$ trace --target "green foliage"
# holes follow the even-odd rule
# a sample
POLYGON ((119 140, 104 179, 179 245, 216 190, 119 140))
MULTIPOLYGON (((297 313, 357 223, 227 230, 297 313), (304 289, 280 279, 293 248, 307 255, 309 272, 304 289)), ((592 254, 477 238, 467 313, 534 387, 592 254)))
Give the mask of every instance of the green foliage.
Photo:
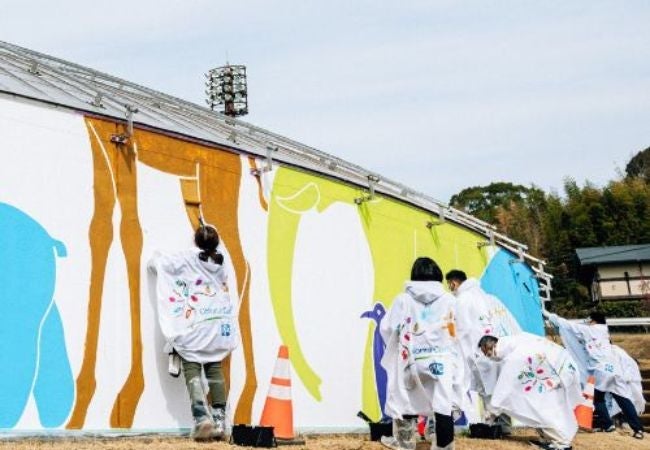
MULTIPOLYGON (((572 317, 584 316, 592 307, 588 286, 580 283, 580 267, 575 252, 576 248, 650 243, 650 147, 635 156, 626 167, 627 178, 611 181, 601 189, 588 182, 581 187, 571 178, 565 179, 563 197, 555 193, 546 193, 534 186, 529 187, 503 182, 467 188, 452 197, 449 204, 497 226, 500 232, 528 245, 530 253, 547 260, 546 270, 554 276, 553 285, 554 306, 559 313, 572 317)), ((641 314, 650 314, 650 306, 642 302, 617 302, 603 305, 606 315, 613 317, 629 317, 641 314)), ((585 284, 591 280, 582 280, 585 284)))
POLYGON ((450 200, 450 205, 457 208, 462 209, 475 216, 481 219, 492 223, 496 221, 497 208, 513 204, 522 204, 526 202, 531 195, 543 195, 542 191, 534 187, 530 188, 520 185, 504 182, 496 182, 486 186, 477 186, 464 189, 457 194, 452 196, 450 200))
POLYGON ((571 318, 586 318, 593 309, 601 312, 608 318, 644 317, 650 313, 647 303, 642 301, 622 301, 604 302, 595 306, 590 303, 580 303, 569 297, 569 299, 554 299, 551 309, 561 316, 571 318))
POLYGON ((647 182, 650 182, 650 147, 646 148, 646 149, 639 152, 630 160, 626 166, 625 170, 627 177, 632 178, 637 177, 641 178, 647 182))
POLYGON ((615 302, 606 302, 599 305, 597 309, 605 314, 605 316, 609 318, 626 317, 642 317, 646 311, 643 303, 638 301, 617 301, 615 302))

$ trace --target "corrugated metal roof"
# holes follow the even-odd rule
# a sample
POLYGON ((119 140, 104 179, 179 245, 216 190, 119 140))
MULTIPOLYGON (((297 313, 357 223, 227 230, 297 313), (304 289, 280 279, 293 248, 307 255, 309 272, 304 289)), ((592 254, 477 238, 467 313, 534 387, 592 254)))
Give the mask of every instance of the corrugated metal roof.
POLYGON ((580 264, 584 266, 589 265, 631 262, 643 262, 650 261, 650 244, 644 244, 640 245, 611 246, 605 247, 595 247, 579 248, 575 250, 580 261, 580 264))
POLYGON ((371 179, 380 180, 372 185, 374 190, 430 211, 442 220, 449 220, 486 236, 488 244, 497 244, 528 260, 539 277, 550 286, 551 276, 544 271, 545 262, 526 253, 527 246, 495 231, 495 227, 429 196, 415 191, 404 185, 390 180, 347 161, 243 121, 230 118, 193 103, 60 59, 0 41, 0 93, 38 101, 124 121, 129 117, 129 111, 135 111, 131 116, 134 126, 144 126, 265 157, 334 177, 356 185, 368 188, 371 179))

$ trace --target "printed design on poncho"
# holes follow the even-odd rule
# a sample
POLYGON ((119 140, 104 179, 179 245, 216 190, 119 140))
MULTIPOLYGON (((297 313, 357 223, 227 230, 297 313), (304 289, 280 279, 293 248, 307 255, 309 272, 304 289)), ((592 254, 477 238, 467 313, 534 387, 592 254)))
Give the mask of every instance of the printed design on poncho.
POLYGON ((401 324, 398 330, 401 340, 400 344, 401 348, 400 354, 403 361, 409 360, 411 353, 410 345, 411 337, 411 333, 408 331, 404 331, 412 321, 412 317, 407 317, 402 325, 401 324))
POLYGON ((601 340, 593 337, 589 339, 589 342, 585 342, 586 347, 589 353, 597 357, 599 357, 603 355, 602 343, 601 340))
MULTIPOLYGON (((196 323, 215 319, 218 314, 231 314, 232 305, 220 307, 213 303, 213 299, 217 294, 217 290, 208 282, 199 277, 193 281, 179 278, 174 281, 172 290, 174 295, 170 296, 168 300, 172 306, 171 313, 173 317, 177 318, 182 316, 186 319, 191 320, 196 323)), ((229 292, 225 282, 221 288, 224 293, 229 292)))
MULTIPOLYGON (((408 371, 412 366, 420 361, 430 359, 435 356, 445 353, 445 347, 430 344, 427 339, 426 330, 418 321, 413 321, 412 317, 407 317, 399 328, 401 352, 400 353, 401 358, 406 364, 403 371, 408 371)), ((426 369, 433 375, 444 375, 444 364, 438 360, 426 365, 426 369)))
POLYGON ((502 322, 504 318, 509 312, 504 306, 502 306, 491 309, 487 314, 479 316, 479 321, 484 335, 490 335, 498 337, 506 336, 510 334, 504 326, 502 322))
POLYGON ((527 357, 523 368, 517 378, 523 386, 523 390, 527 393, 533 392, 542 393, 552 390, 559 386, 560 382, 560 378, 548 361, 544 354, 538 353, 527 357))
POLYGON ((558 374, 561 373, 565 372, 565 368, 572 373, 574 373, 578 370, 577 369, 571 362, 565 362, 567 363, 563 364, 561 368, 559 369, 558 374))

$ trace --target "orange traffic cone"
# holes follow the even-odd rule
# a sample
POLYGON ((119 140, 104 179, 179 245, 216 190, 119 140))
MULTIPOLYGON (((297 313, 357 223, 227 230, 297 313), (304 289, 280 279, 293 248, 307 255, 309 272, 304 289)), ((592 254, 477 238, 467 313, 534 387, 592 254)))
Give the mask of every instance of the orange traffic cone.
POLYGON ((275 437, 279 439, 290 440, 294 439, 293 422, 293 415, 291 393, 290 366, 288 347, 282 345, 279 349, 277 362, 275 366, 271 383, 260 421, 260 425, 265 426, 273 426, 275 437))
POLYGON ((594 397, 595 379, 593 375, 590 375, 587 380, 583 394, 584 399, 583 403, 577 406, 574 411, 579 427, 585 430, 592 430, 593 413, 594 407, 593 401, 594 397))

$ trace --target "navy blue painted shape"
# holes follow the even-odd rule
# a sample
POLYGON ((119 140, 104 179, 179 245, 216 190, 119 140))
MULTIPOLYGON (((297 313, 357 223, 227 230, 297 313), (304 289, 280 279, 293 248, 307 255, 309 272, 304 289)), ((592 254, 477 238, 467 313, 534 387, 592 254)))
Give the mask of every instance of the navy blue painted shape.
POLYGON ((373 309, 362 313, 361 318, 369 318, 375 322, 375 329, 373 337, 373 360, 374 364, 375 380, 379 403, 382 414, 382 419, 389 419, 385 412, 386 393, 387 385, 387 373, 381 364, 381 360, 385 351, 386 345, 380 333, 380 324, 386 314, 385 306, 380 302, 373 304, 373 309))

